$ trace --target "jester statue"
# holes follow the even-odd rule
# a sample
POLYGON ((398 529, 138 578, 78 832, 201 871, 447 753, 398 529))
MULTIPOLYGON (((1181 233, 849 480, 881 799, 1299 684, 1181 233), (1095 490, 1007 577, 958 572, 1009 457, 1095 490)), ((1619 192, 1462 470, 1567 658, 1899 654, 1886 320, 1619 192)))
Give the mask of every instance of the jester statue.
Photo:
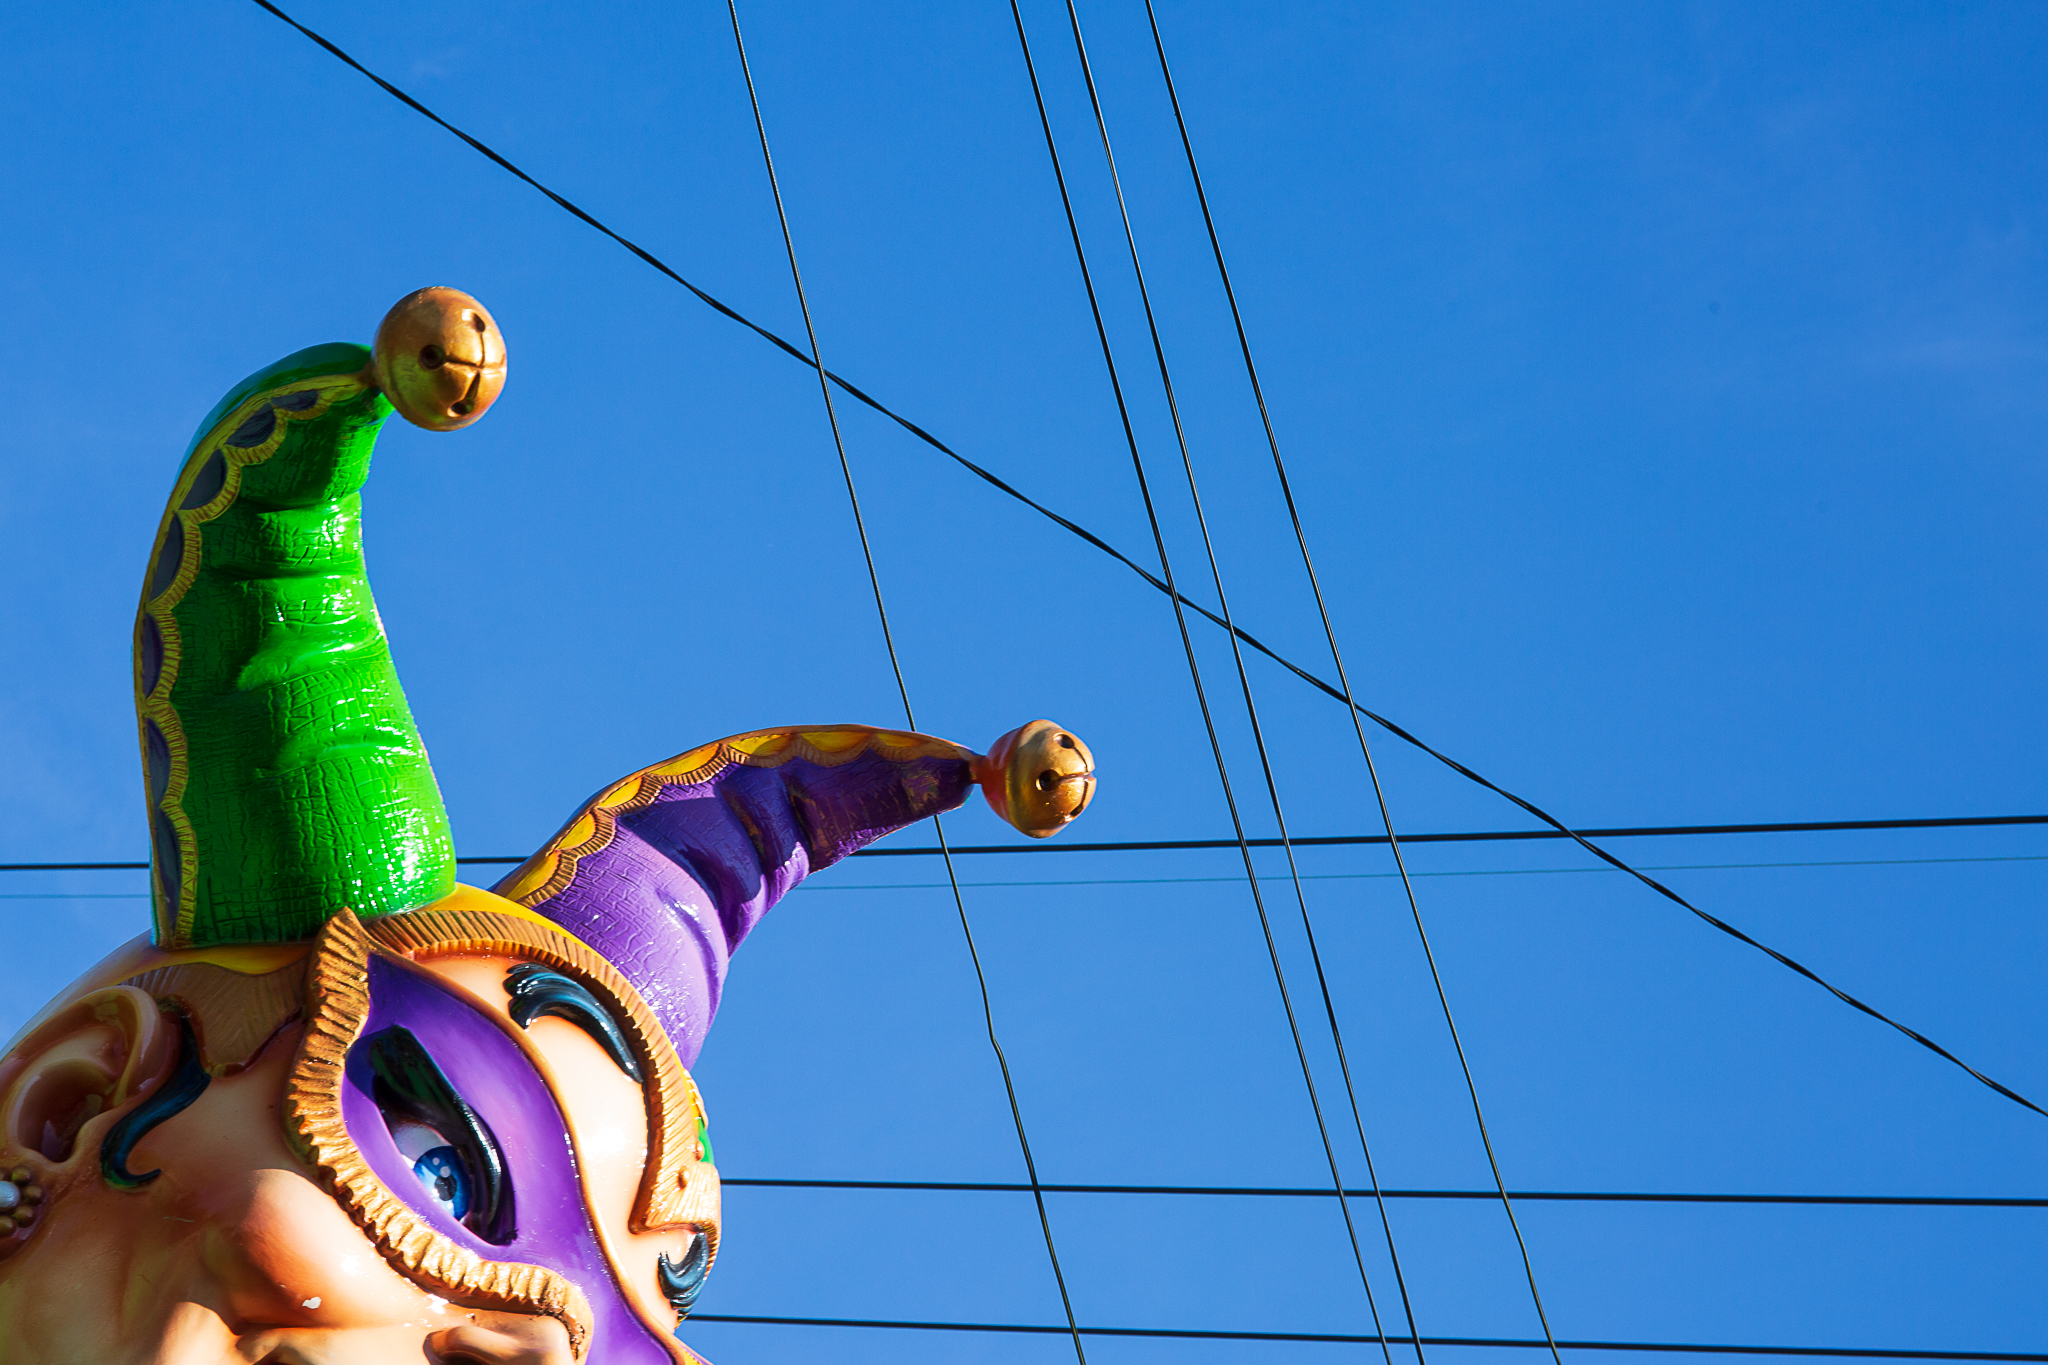
POLYGON ((705 744, 609 783, 530 859, 488 891, 457 884, 448 820, 365 578, 359 497, 379 427, 394 410, 436 432, 475 422, 503 386, 506 353, 494 319, 466 294, 431 288, 400 301, 368 348, 336 343, 296 352, 235 385, 204 419, 175 481, 146 572, 133 643, 155 925, 58 996, 15 1039, 0 1064, 0 1356, 5 1365, 575 1365, 686 1365, 699 1359, 675 1338, 719 1251, 721 1190, 692 1074, 734 951, 765 913, 802 880, 896 829, 958 807, 977 784, 995 811, 1027 835, 1048 836, 1087 806, 1095 784, 1088 750, 1050 721, 1021 726, 980 755, 943 739, 852 724, 760 730, 705 744))

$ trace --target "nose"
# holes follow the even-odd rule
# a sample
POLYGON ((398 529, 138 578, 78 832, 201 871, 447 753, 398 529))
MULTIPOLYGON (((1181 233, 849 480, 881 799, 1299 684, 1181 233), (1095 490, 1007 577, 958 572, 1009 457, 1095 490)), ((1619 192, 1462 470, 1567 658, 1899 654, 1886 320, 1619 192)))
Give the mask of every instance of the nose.
POLYGON ((477 1314, 475 1321, 432 1334, 427 1341, 430 1359, 437 1365, 574 1365, 568 1333, 560 1322, 552 1318, 504 1314, 477 1314))

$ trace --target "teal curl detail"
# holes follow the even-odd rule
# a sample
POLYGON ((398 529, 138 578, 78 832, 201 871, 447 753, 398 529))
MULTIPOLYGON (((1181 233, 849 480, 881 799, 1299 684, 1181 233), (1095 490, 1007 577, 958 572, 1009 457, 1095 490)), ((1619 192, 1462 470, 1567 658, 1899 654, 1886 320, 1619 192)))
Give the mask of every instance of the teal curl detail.
POLYGON ((505 982, 510 1001, 508 1014, 521 1029, 529 1028, 534 1018, 554 1015, 573 1023, 598 1042, 621 1070, 636 1082, 643 1082, 643 1073, 617 1021, 584 984, 542 965, 528 962, 512 968, 505 982))
POLYGON ((704 1285, 711 1264, 708 1240, 701 1230, 693 1233, 691 1242, 681 1262, 672 1261, 666 1252, 659 1254, 656 1273, 663 1292, 678 1316, 678 1333, 683 1320, 687 1319, 704 1285))
POLYGON ((105 1181, 118 1188, 137 1189, 154 1181, 163 1173, 159 1170, 138 1174, 129 1171, 127 1162, 135 1146, 154 1128, 187 1108, 205 1091, 212 1079, 204 1067, 191 1021, 182 1013, 177 1016, 180 1052, 177 1067, 165 1083, 113 1126, 102 1141, 99 1164, 105 1181))

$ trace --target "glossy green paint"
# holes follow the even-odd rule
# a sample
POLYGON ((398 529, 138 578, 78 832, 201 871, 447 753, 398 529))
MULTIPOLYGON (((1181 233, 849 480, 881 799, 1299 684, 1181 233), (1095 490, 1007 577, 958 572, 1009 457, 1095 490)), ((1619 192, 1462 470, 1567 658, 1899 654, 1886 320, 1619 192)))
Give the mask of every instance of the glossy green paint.
MULTIPOLYGON (((145 579, 145 604, 172 598, 179 656, 167 697, 186 756, 183 791, 172 800, 190 826, 175 842, 189 898, 157 878, 158 942, 176 947, 305 940, 344 905, 365 918, 416 908, 453 890, 455 860, 444 806, 398 678, 365 573, 359 503, 378 431, 393 409, 374 388, 343 386, 323 412, 289 413, 291 397, 319 381, 363 372, 371 355, 360 345, 331 345, 300 352, 246 379, 217 404, 189 451, 172 508, 190 500, 187 488, 250 414, 244 404, 262 394, 277 401, 282 436, 269 458, 242 466, 231 502, 206 520, 174 509, 145 579), (172 587, 152 598, 159 558, 175 548, 174 518, 198 544, 197 575, 181 597, 172 587)), ((151 811, 159 859, 170 826, 151 811)))

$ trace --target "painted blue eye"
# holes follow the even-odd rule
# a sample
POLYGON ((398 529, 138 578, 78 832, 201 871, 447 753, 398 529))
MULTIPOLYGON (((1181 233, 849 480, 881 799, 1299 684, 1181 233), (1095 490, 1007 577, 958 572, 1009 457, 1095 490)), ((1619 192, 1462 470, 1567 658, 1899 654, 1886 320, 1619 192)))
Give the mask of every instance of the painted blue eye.
POLYGON ((445 1145, 431 1150, 414 1164, 414 1173, 435 1201, 445 1207, 453 1218, 459 1221, 467 1216, 471 1200, 469 1178, 454 1147, 445 1145))
POLYGON ((458 1149, 436 1130, 415 1122, 401 1120, 391 1125, 393 1138, 401 1153, 413 1161, 413 1173, 430 1198, 457 1221, 465 1220, 472 1206, 474 1193, 471 1175, 458 1149))
POLYGON ((365 1041, 373 1074, 371 1094, 384 1119, 398 1154, 411 1166, 426 1202, 407 1189, 399 1193, 417 1208, 436 1209, 483 1240, 498 1246, 509 1245, 517 1235, 511 1177, 501 1149, 484 1119, 462 1099, 415 1037, 402 1026, 391 1026, 365 1041))

